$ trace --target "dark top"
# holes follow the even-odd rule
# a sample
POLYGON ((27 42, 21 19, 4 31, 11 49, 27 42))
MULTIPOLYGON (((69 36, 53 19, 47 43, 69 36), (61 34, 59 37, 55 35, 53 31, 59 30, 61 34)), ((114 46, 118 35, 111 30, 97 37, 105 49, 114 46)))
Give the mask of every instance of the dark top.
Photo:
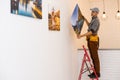
POLYGON ((99 29, 100 23, 98 17, 92 17, 92 19, 90 23, 88 28, 88 32, 91 31, 92 31, 92 32, 93 35, 97 35, 99 29))

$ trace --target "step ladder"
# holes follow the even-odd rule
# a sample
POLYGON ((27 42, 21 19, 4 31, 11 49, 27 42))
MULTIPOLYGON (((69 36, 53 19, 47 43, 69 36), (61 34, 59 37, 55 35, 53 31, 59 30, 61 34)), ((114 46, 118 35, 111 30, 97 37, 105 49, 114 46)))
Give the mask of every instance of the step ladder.
POLYGON ((84 54, 82 62, 82 64, 79 76, 78 80, 82 80, 81 77, 82 79, 82 74, 88 71, 91 75, 91 71, 95 73, 96 77, 97 78, 92 79, 92 78, 89 80, 98 80, 98 77, 94 68, 93 63, 92 65, 91 60, 88 54, 86 49, 85 48, 83 44, 83 46, 84 54), (86 68, 84 68, 85 66, 86 64, 86 68))

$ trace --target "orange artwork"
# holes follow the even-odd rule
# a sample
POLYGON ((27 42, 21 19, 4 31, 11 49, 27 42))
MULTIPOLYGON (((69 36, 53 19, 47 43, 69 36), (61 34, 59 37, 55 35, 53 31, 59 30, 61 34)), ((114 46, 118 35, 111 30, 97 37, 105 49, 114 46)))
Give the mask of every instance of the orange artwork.
POLYGON ((49 12, 48 15, 48 22, 49 30, 54 31, 60 31, 60 10, 57 10, 53 7, 52 7, 49 12))

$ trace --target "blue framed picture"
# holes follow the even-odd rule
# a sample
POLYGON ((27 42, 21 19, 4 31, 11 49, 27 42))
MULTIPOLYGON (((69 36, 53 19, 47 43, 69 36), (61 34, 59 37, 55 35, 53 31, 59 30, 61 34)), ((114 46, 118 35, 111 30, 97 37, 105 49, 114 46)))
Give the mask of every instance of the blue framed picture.
POLYGON ((11 0, 11 13, 13 14, 26 16, 34 18, 42 19, 42 0, 11 0))
POLYGON ((83 26, 84 22, 84 18, 82 14, 78 5, 77 3, 72 14, 71 19, 71 23, 74 30, 76 34, 80 34, 81 32, 81 30, 83 26))

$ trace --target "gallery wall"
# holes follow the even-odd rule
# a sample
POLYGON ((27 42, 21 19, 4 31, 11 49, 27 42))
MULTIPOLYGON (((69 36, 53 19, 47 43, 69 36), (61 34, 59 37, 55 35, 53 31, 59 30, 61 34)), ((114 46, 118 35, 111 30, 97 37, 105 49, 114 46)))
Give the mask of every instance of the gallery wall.
MULTIPOLYGON (((10 13, 10 0, 1 0, 0 3, 1 10, 0 15, 1 20, 0 21, 1 22, 0 27, 0 38, 1 36, 0 43, 0 79, 3 80, 77 80, 79 73, 79 63, 78 59, 82 59, 77 57, 79 57, 77 51, 78 48, 82 48, 82 45, 86 45, 86 41, 85 38, 79 39, 79 41, 76 37, 76 35, 73 30, 70 23, 70 18, 72 14, 72 12, 76 4, 77 3, 78 3, 82 13, 90 22, 91 17, 90 14, 90 7, 94 7, 93 6, 94 3, 90 3, 90 1, 86 0, 59 0, 61 1, 55 0, 43 0, 43 19, 35 19, 23 16, 15 15, 10 13), (49 31, 48 26, 48 17, 49 5, 52 6, 52 4, 55 8, 60 9, 60 21, 61 25, 60 27, 60 31, 49 31)), ((83 28, 82 33, 85 33, 87 30, 87 26, 85 22, 83 28)), ((101 45, 103 45, 103 43, 101 40, 101 45)), ((97 2, 97 6, 100 6, 97 2)), ((105 49, 108 46, 104 46, 105 49)), ((103 35, 100 32, 101 36, 103 35)), ((103 22, 101 23, 105 23, 107 22, 103 22)))
POLYGON ((0 80, 74 80, 72 77, 72 54, 75 52, 76 48, 73 44, 69 29, 70 29, 70 23, 69 19, 70 15, 69 8, 69 0, 59 0, 61 1, 55 0, 43 0, 43 19, 35 19, 23 16, 15 15, 10 13, 10 0, 0 0, 0 5, 1 9, 0 16, 1 20, 0 21, 0 67, 0 80), (49 31, 48 28, 48 6, 49 4, 55 6, 55 7, 60 9, 61 13, 61 27, 60 31, 49 31), (65 5, 67 4, 68 6, 65 5))

